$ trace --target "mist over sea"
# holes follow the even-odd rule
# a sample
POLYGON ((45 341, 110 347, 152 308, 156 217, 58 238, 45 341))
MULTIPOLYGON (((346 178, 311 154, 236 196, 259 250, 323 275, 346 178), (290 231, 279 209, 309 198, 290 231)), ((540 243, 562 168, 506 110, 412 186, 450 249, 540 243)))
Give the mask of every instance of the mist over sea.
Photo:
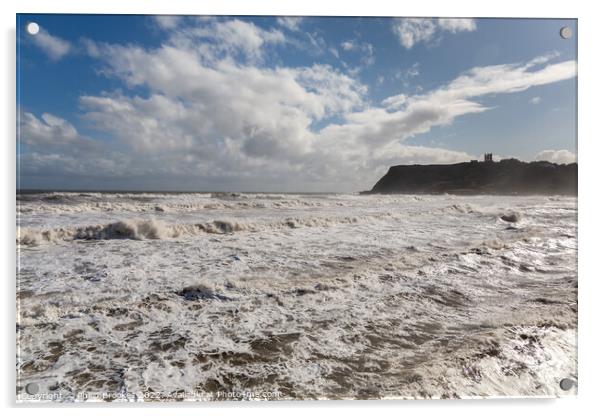
POLYGON ((177 393, 190 400, 233 399, 402 398, 490 396, 575 395, 576 389, 561 391, 559 381, 567 376, 577 379, 576 343, 577 321, 577 199, 573 197, 537 196, 366 195, 349 194, 69 193, 18 193, 17 388, 21 399, 28 399, 24 386, 34 383, 55 401, 82 400, 82 393, 111 395, 111 400, 172 400, 177 393))

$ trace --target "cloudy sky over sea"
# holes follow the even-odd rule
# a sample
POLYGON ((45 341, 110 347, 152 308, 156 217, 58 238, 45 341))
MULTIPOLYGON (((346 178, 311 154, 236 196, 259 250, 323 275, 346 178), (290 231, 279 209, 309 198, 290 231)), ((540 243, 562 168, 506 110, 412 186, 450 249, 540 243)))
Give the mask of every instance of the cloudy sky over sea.
POLYGON ((576 22, 572 20, 239 17, 114 16, 82 15, 18 15, 18 152, 20 188, 141 190, 356 191, 369 188, 392 164, 453 163, 481 157, 484 152, 527 160, 574 161, 576 149, 576 22), (574 36, 567 40, 558 35, 561 27, 571 26, 574 36), (41 29, 36 35, 27 34, 25 27, 34 20, 41 29))

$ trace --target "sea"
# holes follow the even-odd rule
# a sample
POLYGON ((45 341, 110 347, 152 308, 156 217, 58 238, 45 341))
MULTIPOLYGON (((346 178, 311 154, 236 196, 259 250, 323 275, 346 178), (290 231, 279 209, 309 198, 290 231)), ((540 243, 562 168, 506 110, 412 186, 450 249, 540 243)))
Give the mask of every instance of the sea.
POLYGON ((287 400, 508 397, 553 397, 577 394, 577 198, 560 196, 496 196, 220 193, 33 192, 17 194, 17 398, 21 401, 63 401, 287 400), (560 387, 563 378, 571 381, 568 391, 560 387))

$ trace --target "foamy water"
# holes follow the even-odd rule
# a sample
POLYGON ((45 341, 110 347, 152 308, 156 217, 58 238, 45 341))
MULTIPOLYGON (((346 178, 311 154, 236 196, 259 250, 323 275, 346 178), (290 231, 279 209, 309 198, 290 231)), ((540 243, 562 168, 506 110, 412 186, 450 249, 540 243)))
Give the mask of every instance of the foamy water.
POLYGON ((23 388, 33 382, 52 400, 71 401, 105 393, 118 400, 173 400, 178 393, 185 399, 262 398, 286 399, 511 396, 551 396, 576 394, 576 388, 564 393, 559 386, 561 378, 576 378, 577 279, 576 199, 563 197, 315 195, 267 194, 153 194, 48 193, 18 196, 18 394, 21 400, 32 399, 23 388))

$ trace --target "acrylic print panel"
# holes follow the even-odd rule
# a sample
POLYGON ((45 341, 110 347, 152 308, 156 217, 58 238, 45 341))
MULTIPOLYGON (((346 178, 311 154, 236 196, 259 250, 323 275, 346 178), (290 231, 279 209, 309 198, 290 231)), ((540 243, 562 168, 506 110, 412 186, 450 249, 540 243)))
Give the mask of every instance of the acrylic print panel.
POLYGON ((18 83, 17 290, 17 399, 24 401, 88 401, 273 400, 570 396, 577 394, 577 309, 576 20, 527 19, 174 16, 22 14, 17 16, 18 83))

